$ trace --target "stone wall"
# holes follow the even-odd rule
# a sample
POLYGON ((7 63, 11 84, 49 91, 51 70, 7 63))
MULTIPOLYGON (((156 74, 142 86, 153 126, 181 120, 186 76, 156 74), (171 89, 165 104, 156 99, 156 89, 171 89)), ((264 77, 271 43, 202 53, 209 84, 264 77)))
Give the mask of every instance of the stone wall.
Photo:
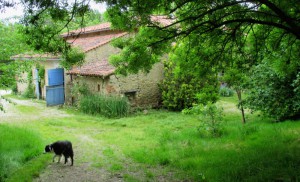
MULTIPOLYGON (((72 96, 71 93, 72 88, 75 85, 86 85, 91 92, 97 94, 127 96, 133 106, 148 107, 155 107, 159 105, 161 98, 161 94, 159 90, 158 83, 162 82, 163 76, 163 63, 158 63, 153 66, 151 71, 147 74, 141 72, 137 74, 125 76, 117 75, 111 75, 107 77, 78 76, 74 75, 66 75, 65 82, 65 91, 66 103, 69 104, 75 103, 77 99, 76 96, 72 96)), ((86 53, 85 62, 94 61, 100 61, 104 59, 108 60, 110 55, 116 54, 120 52, 120 50, 107 43, 86 53)), ((129 34, 125 36, 133 36, 129 34)))
POLYGON ((152 70, 147 74, 141 72, 137 74, 125 76, 117 75, 112 75, 106 78, 100 77, 82 76, 68 75, 68 79, 69 81, 66 85, 66 94, 66 100, 67 104, 73 104, 77 101, 77 97, 75 95, 72 99, 71 93, 71 88, 75 85, 84 85, 94 94, 113 95, 124 96, 128 97, 130 101, 132 106, 147 107, 156 107, 160 104, 161 98, 161 94, 159 90, 158 83, 162 82, 163 76, 163 63, 158 63, 154 65, 152 70))

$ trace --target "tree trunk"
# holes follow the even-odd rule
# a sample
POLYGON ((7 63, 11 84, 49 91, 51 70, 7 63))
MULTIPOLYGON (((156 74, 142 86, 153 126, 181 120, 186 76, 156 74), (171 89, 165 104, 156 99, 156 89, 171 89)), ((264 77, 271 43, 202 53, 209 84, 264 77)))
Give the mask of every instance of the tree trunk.
POLYGON ((239 90, 236 90, 237 95, 238 97, 239 105, 242 115, 242 123, 245 124, 246 123, 244 111, 242 100, 242 95, 240 94, 242 94, 241 90, 237 89, 239 90))

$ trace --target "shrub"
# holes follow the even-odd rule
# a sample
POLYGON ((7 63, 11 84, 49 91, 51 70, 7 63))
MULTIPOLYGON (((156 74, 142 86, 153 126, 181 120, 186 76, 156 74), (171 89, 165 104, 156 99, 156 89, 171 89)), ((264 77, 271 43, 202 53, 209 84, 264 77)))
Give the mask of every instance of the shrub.
POLYGON ((231 88, 227 87, 221 87, 219 91, 220 96, 225 97, 230 97, 234 95, 234 92, 231 88))
POLYGON ((198 128, 199 133, 203 136, 221 137, 222 133, 222 129, 223 130, 222 126, 223 114, 223 109, 210 102, 206 105, 196 105, 190 109, 187 109, 183 110, 183 113, 188 114, 194 114, 199 115, 200 124, 198 128))
POLYGON ((299 73, 281 74, 276 71, 269 65, 264 63, 257 66, 252 70, 251 81, 248 86, 248 96, 245 103, 247 107, 255 111, 260 110, 266 115, 278 121, 286 119, 299 117, 300 109, 300 104, 299 80, 299 73))
POLYGON ((160 87, 161 91, 162 89, 162 94, 163 106, 170 110, 176 111, 180 111, 186 108, 192 107, 194 103, 199 103, 205 104, 208 102, 216 102, 218 98, 218 89, 217 84, 218 86, 217 78, 212 72, 204 76, 194 75, 193 71, 189 71, 182 69, 170 60, 165 63, 164 79, 160 87))
POLYGON ((80 100, 79 104, 79 108, 82 112, 90 114, 100 114, 107 117, 111 118, 116 117, 123 117, 127 115, 129 111, 130 106, 127 98, 125 97, 112 96, 94 95, 84 95, 80 100))

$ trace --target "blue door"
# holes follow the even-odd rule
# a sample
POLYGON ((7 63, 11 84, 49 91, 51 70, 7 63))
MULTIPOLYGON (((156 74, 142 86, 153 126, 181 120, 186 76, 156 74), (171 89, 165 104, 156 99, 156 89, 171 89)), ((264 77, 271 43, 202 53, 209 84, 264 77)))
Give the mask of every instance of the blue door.
POLYGON ((47 106, 52 106, 64 104, 65 99, 64 88, 64 69, 62 68, 58 68, 56 69, 49 69, 48 72, 48 86, 46 86, 46 100, 47 106))

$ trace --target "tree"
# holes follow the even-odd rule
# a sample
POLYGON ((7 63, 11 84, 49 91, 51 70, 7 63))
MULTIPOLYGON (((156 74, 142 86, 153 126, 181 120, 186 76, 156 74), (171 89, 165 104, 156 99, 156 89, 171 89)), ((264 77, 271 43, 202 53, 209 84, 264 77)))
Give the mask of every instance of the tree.
POLYGON ((206 46, 199 46, 198 41, 202 40, 201 37, 197 37, 198 39, 195 38, 191 39, 189 38, 185 39, 173 46, 172 50, 169 55, 169 58, 165 62, 164 80, 160 86, 162 91, 162 95, 163 105, 169 109, 174 110, 180 110, 191 107, 195 104, 202 104, 206 105, 206 103, 211 102, 216 102, 218 98, 219 85, 218 80, 218 67, 212 63, 209 56, 211 51, 214 51, 210 47, 206 46))
MULTIPOLYGON (((136 27, 145 26, 152 30, 154 29, 160 32, 157 37, 153 38, 149 37, 147 44, 148 54, 156 53, 156 49, 161 49, 160 43, 170 41, 177 41, 184 37, 189 37, 192 35, 204 35, 208 37, 212 37, 219 40, 212 41, 213 44, 218 44, 222 45, 212 56, 218 58, 217 55, 223 55, 227 53, 231 53, 231 47, 237 43, 241 47, 248 46, 245 41, 250 34, 254 35, 255 39, 251 44, 255 49, 259 53, 263 47, 265 41, 269 41, 269 34, 277 30, 277 34, 272 36, 272 41, 280 43, 284 37, 290 39, 290 44, 285 46, 287 47, 295 45, 299 46, 300 32, 300 6, 297 0, 284 1, 276 0, 247 0, 243 1, 237 0, 228 1, 226 0, 218 1, 186 0, 182 1, 174 0, 162 0, 158 1, 154 0, 144 0, 135 1, 121 0, 117 1, 113 0, 100 0, 100 2, 107 2, 108 6, 108 13, 114 26, 129 31, 135 31, 136 27), (154 13, 164 14, 174 21, 166 26, 153 22, 150 16, 154 13), (263 27, 260 29, 254 28, 257 26, 263 27), (261 34, 260 30, 264 30, 263 35, 261 34)), ((131 66, 130 62, 136 62, 138 67, 145 68, 144 65, 153 64, 153 60, 147 60, 149 56, 144 59, 136 60, 133 58, 128 60, 127 58, 119 59, 118 64, 127 65, 129 71, 131 70, 131 66)), ((136 50, 126 47, 132 52, 137 52, 136 50)), ((132 44, 137 43, 132 40, 132 44)))
MULTIPOLYGON (((136 27, 148 27, 145 31, 151 33, 155 32, 156 36, 149 36, 144 38, 146 44, 142 48, 149 50, 143 53, 146 57, 142 60, 137 56, 133 56, 129 59, 120 59, 114 64, 119 65, 127 65, 129 72, 132 67, 131 61, 135 63, 143 63, 134 65, 135 67, 148 70, 150 65, 154 64, 156 55, 161 55, 164 51, 159 51, 162 47, 161 43, 169 41, 174 42, 181 38, 190 36, 191 34, 204 35, 218 39, 213 43, 219 43, 223 45, 220 49, 215 51, 215 55, 220 55, 226 53, 231 53, 230 49, 236 42, 240 42, 239 46, 245 46, 245 40, 250 33, 254 34, 256 39, 252 42, 252 46, 256 48, 257 52, 261 51, 265 41, 271 41, 279 43, 284 39, 289 39, 289 43, 285 48, 296 45, 299 46, 300 32, 300 6, 298 0, 290 0, 286 1, 276 0, 212 0, 153 0, 97 0, 97 2, 103 2, 107 3, 110 20, 115 28, 120 28, 127 31, 136 31, 136 27), (171 24, 163 25, 153 21, 152 14, 162 14, 173 20, 171 24), (255 27, 257 26, 263 27, 263 36, 255 27), (276 31, 271 40, 268 39, 271 32, 276 31)), ((70 2, 62 0, 27 0, 23 2, 27 10, 26 17, 23 22, 28 27, 33 26, 34 30, 45 36, 44 40, 45 44, 38 44, 37 49, 45 48, 52 44, 48 39, 56 39, 55 34, 59 34, 59 31, 50 31, 48 27, 44 28, 47 22, 38 20, 43 19, 43 14, 48 13, 49 17, 54 21, 64 21, 66 28, 75 17, 82 17, 89 11, 89 1, 85 0, 70 2)), ((127 47, 132 52, 141 52, 141 50, 129 46, 136 43, 140 38, 136 37, 127 47)), ((49 51, 62 51, 59 49, 55 49, 50 46, 49 51)), ((36 41, 36 37, 30 41, 36 41)))
MULTIPOLYGON (((22 69, 20 64, 15 61, 11 60, 10 57, 14 55, 19 54, 30 49, 23 41, 23 37, 18 31, 20 27, 19 25, 15 24, 8 24, 4 22, 0 21, 0 44, 1 48, 0 53, 0 89, 14 89, 16 86, 16 81, 15 76, 20 73, 22 69)), ((1 103, 2 98, 0 94, 0 110, 4 110, 4 109, 1 103)))
MULTIPOLYGON (((209 61, 215 65, 226 66, 230 66, 229 62, 235 62, 234 56, 238 54, 248 58, 247 60, 256 64, 267 59, 270 54, 274 55, 275 59, 279 58, 277 64, 280 65, 281 72, 288 70, 292 76, 300 70, 298 60, 293 58, 299 56, 300 42, 300 5, 298 0, 290 0, 286 1, 278 0, 97 0, 97 2, 106 2, 108 7, 107 13, 114 28, 121 29, 125 31, 136 33, 136 36, 120 41, 116 45, 123 50, 118 56, 114 56, 110 62, 117 67, 119 72, 124 74, 131 73, 135 73, 141 69, 145 71, 150 70, 152 65, 159 61, 159 57, 169 51, 168 47, 174 42, 179 42, 185 38, 196 39, 201 36, 204 39, 199 39, 197 48, 203 46, 214 46, 214 51, 211 51, 209 61), (154 18, 153 14, 165 16, 160 16, 161 22, 154 18), (294 51, 299 52, 294 55, 294 51)), ((88 12, 88 1, 84 0, 75 2, 70 5, 67 1, 51 0, 26 0, 27 14, 24 23, 28 28, 27 34, 36 33, 40 35, 27 40, 30 42, 41 41, 36 44, 36 48, 51 51, 63 51, 67 47, 62 44, 53 44, 51 41, 56 39, 59 31, 53 31, 50 29, 47 21, 43 20, 44 13, 48 13, 48 15, 54 22, 61 20, 65 22, 66 27, 74 17, 79 16, 81 17, 88 12)))
POLYGON ((5 24, 4 22, 0 22, 0 44, 1 48, 0 53, 0 88, 10 88, 17 84, 16 83, 15 76, 16 76, 17 66, 15 62, 11 60, 10 59, 11 56, 22 53, 26 51, 30 50, 30 47, 26 45, 23 41, 23 35, 18 32, 20 27, 20 25, 14 24, 5 24))

